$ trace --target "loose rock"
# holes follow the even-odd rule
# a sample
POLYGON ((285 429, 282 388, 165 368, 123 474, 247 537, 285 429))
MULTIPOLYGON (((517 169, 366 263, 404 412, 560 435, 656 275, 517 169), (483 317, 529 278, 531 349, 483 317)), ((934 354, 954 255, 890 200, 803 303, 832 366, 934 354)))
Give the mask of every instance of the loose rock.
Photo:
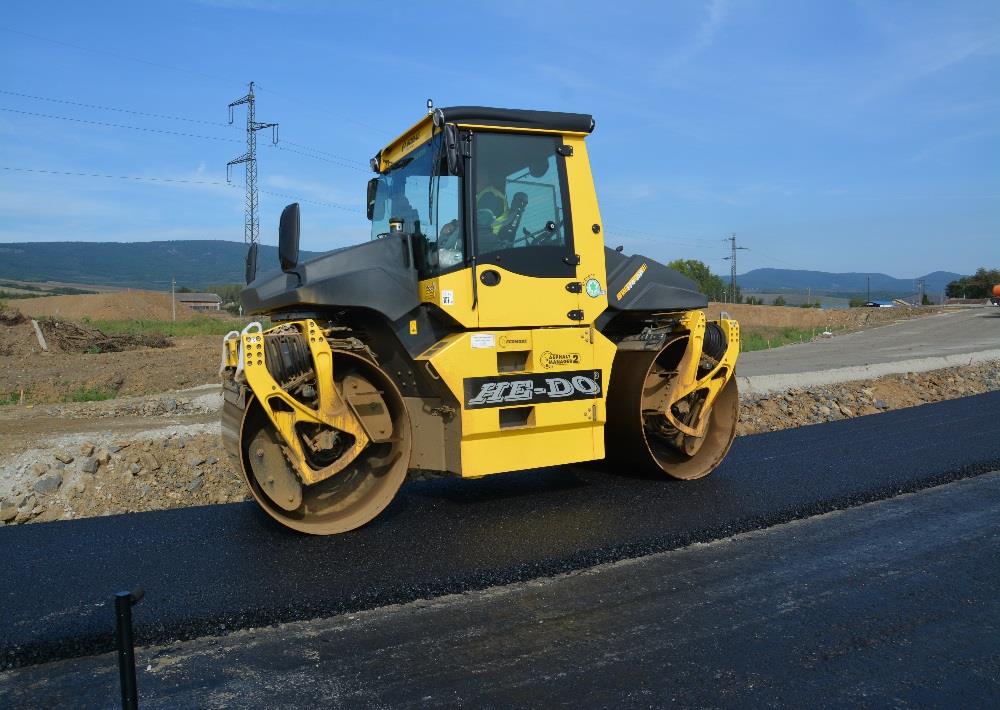
POLYGON ((33 490, 38 493, 43 494, 54 492, 62 485, 62 475, 57 472, 52 472, 47 474, 34 483, 33 490))
POLYGON ((95 457, 87 456, 79 460, 78 464, 82 472, 90 474, 93 474, 97 472, 99 466, 98 461, 95 457))

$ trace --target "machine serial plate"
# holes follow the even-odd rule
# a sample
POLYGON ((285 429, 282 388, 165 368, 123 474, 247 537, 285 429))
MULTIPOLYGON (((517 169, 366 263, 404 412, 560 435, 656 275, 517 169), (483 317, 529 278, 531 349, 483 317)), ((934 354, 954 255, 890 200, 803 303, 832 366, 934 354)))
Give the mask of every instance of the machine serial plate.
POLYGON ((601 370, 580 370, 567 372, 464 378, 465 408, 472 409, 600 398, 602 394, 601 370))

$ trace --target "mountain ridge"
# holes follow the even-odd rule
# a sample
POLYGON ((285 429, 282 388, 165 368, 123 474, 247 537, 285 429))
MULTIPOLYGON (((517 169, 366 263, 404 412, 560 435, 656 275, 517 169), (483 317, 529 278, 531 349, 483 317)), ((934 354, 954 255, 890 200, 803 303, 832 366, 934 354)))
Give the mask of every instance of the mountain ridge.
MULTIPOLYGON (((178 287, 198 288, 216 284, 243 282, 246 247, 245 243, 221 240, 172 240, 147 242, 48 242, 0 243, 0 277, 28 281, 53 281, 162 290, 169 290, 172 276, 178 287)), ((883 273, 848 272, 840 273, 806 270, 764 268, 752 270, 737 276, 737 282, 745 293, 762 292, 772 293, 812 291, 817 294, 866 294, 868 277, 872 295, 902 296, 914 293, 916 279, 923 279, 925 292, 932 295, 941 293, 947 283, 960 277, 956 272, 937 271, 910 279, 899 279, 883 273)), ((261 272, 277 268, 277 247, 260 244, 258 256, 258 267, 261 272)), ((323 253, 302 251, 301 258, 310 259, 323 253)))

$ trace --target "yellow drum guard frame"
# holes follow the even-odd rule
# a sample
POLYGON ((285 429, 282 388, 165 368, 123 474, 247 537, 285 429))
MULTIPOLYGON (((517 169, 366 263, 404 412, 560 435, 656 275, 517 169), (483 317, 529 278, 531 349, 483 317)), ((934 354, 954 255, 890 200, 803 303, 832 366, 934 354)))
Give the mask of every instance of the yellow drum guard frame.
POLYGON ((715 322, 722 328, 727 340, 726 351, 715 366, 699 379, 698 372, 702 357, 707 320, 703 310, 695 310, 685 313, 679 320, 680 327, 687 330, 689 342, 677 367, 676 376, 672 378, 663 399, 666 404, 662 412, 673 427, 689 436, 701 437, 705 434, 712 408, 718 395, 733 376, 740 349, 740 335, 738 321, 724 318, 715 322), (673 412, 673 406, 692 393, 703 389, 708 392, 691 424, 680 422, 673 412))
MULTIPOLYGON (((244 332, 240 334, 239 351, 233 352, 236 339, 227 340, 227 364, 237 364, 243 360, 243 376, 280 436, 289 459, 304 484, 310 485, 329 478, 345 468, 373 441, 384 441, 387 433, 384 429, 371 433, 367 431, 353 404, 342 396, 334 381, 333 352, 321 328, 311 319, 282 324, 268 331, 244 332), (318 407, 313 409, 294 398, 273 378, 267 367, 264 343, 265 335, 277 329, 287 330, 290 326, 296 328, 305 338, 311 353, 314 370, 318 407), (296 432, 296 426, 302 423, 321 425, 351 435, 354 439, 353 443, 333 464, 317 469, 309 465, 300 439, 296 432), (280 402, 285 406, 277 409, 274 402, 280 402)), ((373 393, 363 392, 358 395, 364 398, 373 393)))

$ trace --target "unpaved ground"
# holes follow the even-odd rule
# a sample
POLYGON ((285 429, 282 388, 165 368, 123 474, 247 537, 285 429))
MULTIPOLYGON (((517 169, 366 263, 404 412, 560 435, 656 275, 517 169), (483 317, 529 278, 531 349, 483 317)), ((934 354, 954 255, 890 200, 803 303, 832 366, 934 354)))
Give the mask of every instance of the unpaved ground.
POLYGON ((0 400, 23 391, 26 404, 40 404, 64 401, 79 389, 97 389, 122 396, 149 394, 199 385, 216 379, 219 365, 221 338, 214 336, 197 336, 170 338, 170 347, 159 349, 143 348, 126 352, 78 353, 42 352, 29 322, 14 326, 0 325, 0 400))
POLYGON ((941 308, 928 306, 917 308, 896 307, 884 308, 819 309, 784 306, 759 306, 740 304, 722 304, 712 302, 705 312, 710 319, 719 317, 720 312, 725 311, 745 328, 787 328, 810 329, 859 330, 901 320, 930 315, 941 312, 941 308))
MULTIPOLYGON (((245 500, 247 496, 238 471, 222 449, 218 420, 221 398, 216 387, 202 387, 186 391, 93 403, 0 408, 0 521, 5 525, 245 500)), ((890 376, 874 380, 751 396, 742 400, 739 434, 743 435, 865 415, 1000 389, 1000 361, 975 366, 890 376)))
MULTIPOLYGON (((42 404, 65 401, 81 390, 94 390, 119 396, 152 394, 190 387, 215 380, 219 362, 221 337, 216 336, 194 336, 169 338, 171 347, 160 349, 142 348, 121 353, 110 352, 90 353, 42 352, 29 321, 6 323, 0 318, 0 401, 23 398, 25 404, 42 404)), ((935 313, 935 309, 854 309, 838 311, 784 307, 728 305, 721 307, 740 320, 745 328, 762 329, 787 327, 824 329, 828 327, 856 330, 902 319, 935 313)), ((123 292, 112 294, 94 294, 103 298, 136 298, 145 292, 123 292)), ((710 317, 717 317, 721 304, 713 304, 709 310, 710 317)), ((58 297, 82 299, 89 296, 58 297)), ((36 302, 50 299, 31 299, 36 302)))
MULTIPOLYGON (((51 296, 19 300, 15 304, 22 313, 32 318, 51 317, 72 320, 87 318, 94 320, 168 320, 173 316, 170 293, 134 290, 80 295, 51 296)), ((204 315, 176 302, 176 319, 188 320, 204 315)))

